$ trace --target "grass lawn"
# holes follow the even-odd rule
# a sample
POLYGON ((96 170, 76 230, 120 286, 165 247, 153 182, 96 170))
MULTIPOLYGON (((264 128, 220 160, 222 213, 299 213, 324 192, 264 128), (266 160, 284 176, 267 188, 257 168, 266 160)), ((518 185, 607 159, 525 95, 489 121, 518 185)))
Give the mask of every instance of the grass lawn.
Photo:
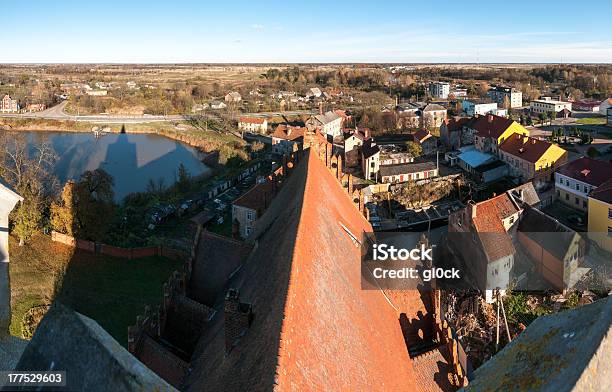
POLYGON ((591 125, 605 125, 606 123, 606 118, 604 117, 590 117, 586 118, 580 118, 575 121, 580 124, 591 125))
POLYGON ((65 274, 57 290, 57 298, 77 311, 95 320, 121 344, 127 346, 127 326, 134 324, 137 315, 143 312, 145 305, 159 306, 162 298, 162 285, 181 264, 161 257, 154 257, 135 260, 125 260, 79 251, 75 252, 69 247, 54 243, 47 237, 41 235, 34 238, 31 243, 23 247, 18 247, 15 239, 11 237, 11 263, 10 268, 13 312, 11 327, 11 334, 21 337, 22 321, 24 315, 30 307, 48 304, 54 299, 54 288, 63 268, 65 268, 65 274))

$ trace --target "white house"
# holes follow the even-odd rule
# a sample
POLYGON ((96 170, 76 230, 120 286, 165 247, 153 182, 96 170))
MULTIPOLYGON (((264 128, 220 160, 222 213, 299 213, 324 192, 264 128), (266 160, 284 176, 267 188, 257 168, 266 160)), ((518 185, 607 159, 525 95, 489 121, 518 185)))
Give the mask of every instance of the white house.
POLYGON ((554 100, 549 97, 544 97, 541 99, 531 101, 530 106, 531 112, 536 113, 547 113, 551 112, 557 113, 565 109, 571 112, 572 108, 572 103, 558 100, 554 100))
POLYGON ((239 117, 238 128, 241 130, 251 132, 266 133, 268 125, 267 119, 259 117, 239 117))
POLYGON ((9 278, 9 245, 8 240, 9 228, 9 215, 14 206, 23 199, 7 186, 0 178, 0 337, 5 336, 8 332, 8 328, 11 318, 11 307, 10 300, 11 296, 9 278))
POLYGON ((497 115, 498 108, 497 103, 493 102, 484 103, 480 103, 475 101, 468 100, 464 100, 462 103, 462 109, 468 116, 481 115, 489 114, 489 113, 497 115))
POLYGON ((326 113, 313 116, 307 120, 307 127, 309 124, 320 128, 322 133, 329 135, 333 137, 340 136, 342 133, 342 124, 343 118, 335 112, 331 111, 326 112, 326 113))
POLYGON ((509 87, 495 86, 488 91, 488 96, 499 105, 503 105, 506 97, 511 109, 512 108, 522 107, 522 92, 513 88, 509 87))

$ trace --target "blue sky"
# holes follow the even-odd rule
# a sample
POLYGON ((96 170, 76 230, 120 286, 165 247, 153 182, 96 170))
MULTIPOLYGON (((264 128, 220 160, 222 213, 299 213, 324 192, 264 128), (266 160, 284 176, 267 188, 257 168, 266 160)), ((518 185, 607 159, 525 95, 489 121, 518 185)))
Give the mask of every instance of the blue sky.
POLYGON ((156 63, 193 62, 478 62, 612 62, 612 40, 609 33, 609 2, 599 0, 582 3, 574 1, 467 1, 410 1, 242 1, 234 0, 200 1, 128 1, 46 1, 3 1, 0 10, 0 24, 9 35, 0 45, 0 63, 21 62, 143 62, 156 63))

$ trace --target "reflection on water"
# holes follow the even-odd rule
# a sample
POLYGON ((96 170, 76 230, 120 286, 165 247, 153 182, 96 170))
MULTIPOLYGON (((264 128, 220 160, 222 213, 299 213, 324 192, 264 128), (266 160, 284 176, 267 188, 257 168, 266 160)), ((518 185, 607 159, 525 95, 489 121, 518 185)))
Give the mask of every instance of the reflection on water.
POLYGON ((109 134, 97 139, 90 133, 36 132, 28 132, 28 141, 33 142, 47 141, 52 145, 59 157, 55 170, 56 175, 62 183, 69 179, 78 178, 84 171, 102 168, 113 176, 115 183, 115 195, 118 200, 130 193, 145 190, 150 179, 157 181, 161 178, 167 186, 175 182, 178 165, 182 162, 192 175, 197 175, 210 171, 200 160, 198 151, 184 144, 157 135, 137 134, 109 134))

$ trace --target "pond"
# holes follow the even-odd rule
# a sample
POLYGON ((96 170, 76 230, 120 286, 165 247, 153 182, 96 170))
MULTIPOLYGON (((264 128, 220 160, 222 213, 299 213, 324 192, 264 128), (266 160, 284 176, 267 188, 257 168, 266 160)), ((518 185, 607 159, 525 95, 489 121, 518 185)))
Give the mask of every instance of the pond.
POLYGON ((115 199, 121 200, 129 193, 145 191, 150 180, 157 182, 162 181, 166 187, 175 183, 179 164, 183 164, 192 176, 207 174, 211 170, 201 162, 202 155, 196 149, 182 143, 162 136, 149 134, 106 134, 98 139, 91 133, 59 132, 26 132, 29 143, 35 143, 44 141, 52 145, 59 158, 54 171, 62 184, 69 179, 77 179, 84 171, 102 168, 114 177, 115 199))

